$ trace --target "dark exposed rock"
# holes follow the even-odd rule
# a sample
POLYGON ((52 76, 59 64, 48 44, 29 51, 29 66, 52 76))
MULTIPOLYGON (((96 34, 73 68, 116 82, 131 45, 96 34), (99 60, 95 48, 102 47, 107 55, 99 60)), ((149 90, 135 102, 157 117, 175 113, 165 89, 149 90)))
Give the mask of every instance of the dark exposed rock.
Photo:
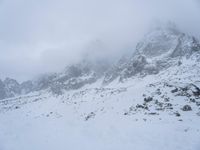
POLYGON ((156 105, 160 106, 158 107, 163 107, 163 103, 158 101, 157 99, 155 102, 156 105))
POLYGON ((196 86, 196 91, 193 91, 194 96, 195 96, 199 97, 200 95, 200 89, 197 87, 196 86))
POLYGON ((158 90, 157 88, 156 93, 157 95, 161 95, 162 93, 159 88, 158 90))
POLYGON ((88 121, 90 118, 94 118, 95 114, 96 113, 92 112, 85 117, 85 121, 88 121))
POLYGON ((136 107, 137 108, 145 109, 148 110, 148 106, 137 104, 136 107))
POLYGON ((159 115, 159 114, 155 112, 152 112, 147 114, 151 115, 159 115))
POLYGON ((180 117, 182 115, 178 112, 173 113, 178 117, 180 117))
POLYGON ((140 108, 144 109, 144 106, 139 104, 138 105, 137 103, 136 108, 140 108))
POLYGON ((192 111, 192 107, 190 105, 186 105, 184 106, 183 106, 182 110, 185 111, 192 111))
POLYGON ((163 111, 165 109, 161 107, 159 108, 155 108, 155 110, 159 111, 163 111))
POLYGON ((126 112, 125 111, 124 115, 128 115, 130 113, 126 112))
POLYGON ((186 86, 181 88, 181 92, 177 95, 186 96, 189 98, 193 96, 197 97, 197 99, 200 95, 200 88, 194 84, 189 84, 186 86))
POLYGON ((165 106, 167 107, 171 107, 174 106, 170 103, 166 103, 165 106))
POLYGON ((197 101, 193 98, 190 98, 190 102, 195 103, 197 101))
POLYGON ((19 106, 15 106, 15 109, 19 109, 20 107, 19 106))
POLYGON ((178 61, 178 66, 182 65, 182 62, 180 61, 178 61))
POLYGON ((176 88, 171 91, 173 93, 174 93, 178 92, 178 88, 176 88))
POLYGON ((166 102, 169 102, 171 100, 168 98, 164 98, 165 103, 166 102))
POLYGON ((146 102, 147 103, 152 101, 154 99, 151 97, 146 97, 148 98, 144 98, 144 102, 146 102))

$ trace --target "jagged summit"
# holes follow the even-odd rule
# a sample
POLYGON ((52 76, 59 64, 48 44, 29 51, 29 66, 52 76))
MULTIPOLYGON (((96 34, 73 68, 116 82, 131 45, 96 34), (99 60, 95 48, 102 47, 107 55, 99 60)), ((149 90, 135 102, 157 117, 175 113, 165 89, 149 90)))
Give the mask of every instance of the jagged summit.
POLYGON ((200 49, 200 45, 197 39, 194 37, 187 35, 186 34, 179 31, 176 27, 172 26, 163 27, 157 28, 154 30, 148 33, 137 45, 136 49, 136 53, 133 54, 135 55, 140 54, 145 56, 149 58, 162 57, 179 57, 187 55, 190 55, 195 51, 200 49))
POLYGON ((111 82, 115 79, 119 77, 119 80, 122 81, 127 78, 129 78, 136 75, 140 75, 144 76, 150 74, 156 74, 165 69, 173 65, 180 64, 183 58, 190 58, 194 54, 200 53, 200 44, 198 40, 194 37, 185 34, 181 32, 174 26, 169 26, 164 26, 156 28, 147 34, 137 45, 135 51, 129 59, 123 59, 121 60, 109 70, 105 77, 104 82, 106 84, 111 82))

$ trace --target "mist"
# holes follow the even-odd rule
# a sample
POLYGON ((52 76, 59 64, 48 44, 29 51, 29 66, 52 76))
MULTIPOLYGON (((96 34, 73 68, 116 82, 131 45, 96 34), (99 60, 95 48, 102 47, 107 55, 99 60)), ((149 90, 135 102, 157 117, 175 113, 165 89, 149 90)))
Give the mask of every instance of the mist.
POLYGON ((158 22, 165 23, 169 21, 174 22, 177 26, 181 30, 200 39, 200 2, 197 0, 170 0, 166 1, 158 0, 152 0, 148 1, 142 0, 101 0, 97 1, 91 0, 34 0, 0 0, 0 78, 4 78, 8 76, 22 81, 33 78, 39 74, 50 72, 54 72, 62 70, 65 66, 79 61, 86 56, 93 57, 97 59, 102 58, 114 61, 123 54, 127 52, 133 51, 136 44, 150 28, 158 22))

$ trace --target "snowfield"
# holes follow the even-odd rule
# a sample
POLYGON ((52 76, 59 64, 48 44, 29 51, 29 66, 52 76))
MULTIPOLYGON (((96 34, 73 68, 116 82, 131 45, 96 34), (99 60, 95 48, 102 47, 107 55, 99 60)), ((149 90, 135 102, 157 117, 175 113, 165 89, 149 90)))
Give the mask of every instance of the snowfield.
POLYGON ((143 77, 136 76, 121 83, 116 80, 106 86, 100 86, 101 78, 95 83, 87 85, 77 90, 66 91, 63 95, 54 95, 45 90, 13 98, 0 100, 0 150, 134 150, 200 150, 200 99, 198 95, 194 95, 195 87, 189 83, 192 83, 199 87, 200 65, 194 61, 189 60, 185 60, 184 65, 171 67, 163 71, 156 75, 150 75, 143 77), (187 90, 183 89, 188 86, 187 90), (183 107, 189 105, 190 107, 183 107))

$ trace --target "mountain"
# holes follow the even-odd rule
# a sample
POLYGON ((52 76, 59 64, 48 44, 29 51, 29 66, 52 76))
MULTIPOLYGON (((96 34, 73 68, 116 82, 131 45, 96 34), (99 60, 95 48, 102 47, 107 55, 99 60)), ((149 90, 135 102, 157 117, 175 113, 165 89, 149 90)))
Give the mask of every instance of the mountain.
POLYGON ((7 78, 3 81, 0 80, 0 92, 1 90, 0 94, 1 92, 0 97, 0 99, 3 99, 7 97, 13 97, 17 95, 21 94, 20 91, 20 85, 16 80, 9 78, 7 78))
POLYGON ((101 61, 96 62, 87 60, 84 60, 77 64, 67 66, 63 71, 56 73, 43 75, 35 80, 27 81, 20 84, 15 80, 8 78, 0 82, 0 149, 7 150, 36 149, 40 150, 45 149, 71 149, 78 150, 82 149, 93 150, 120 150, 124 149, 129 150, 135 149, 140 150, 175 150, 179 149, 184 150, 199 150, 200 126, 200 43, 196 38, 183 33, 173 26, 166 26, 157 28, 148 33, 138 44, 131 54, 124 56, 114 64, 109 65, 101 61))
POLYGON ((64 90, 72 90, 80 88, 87 84, 95 83, 94 82, 98 79, 103 76, 109 65, 103 62, 92 62, 88 60, 84 60, 80 62, 81 63, 71 65, 66 67, 62 72, 42 75, 35 80, 32 80, 26 81, 20 84, 15 80, 14 79, 6 78, 4 82, 0 81, 0 90, 2 94, 1 95, 0 99, 2 99, 16 96, 17 95, 26 94, 37 91, 47 90, 52 93, 58 95, 62 94, 64 90))
POLYGON ((161 27, 157 28, 146 35, 142 41, 137 44, 136 49, 132 56, 130 58, 122 59, 115 65, 111 68, 105 76, 104 83, 108 83, 119 77, 121 81, 125 79, 136 75, 140 75, 144 76, 152 74, 156 74, 165 69, 169 68, 169 67, 177 64, 181 65, 181 61, 185 58, 189 59, 194 54, 199 53, 200 48, 200 44, 198 40, 194 37, 189 36, 179 31, 173 26, 167 27, 161 27))
POLYGON ((194 56, 198 57, 198 58, 192 58, 199 62, 200 44, 198 40, 194 37, 188 35, 179 31, 175 26, 171 25, 166 26, 160 26, 156 28, 147 34, 145 36, 137 45, 132 55, 130 56, 124 56, 115 64, 110 66, 110 65, 102 61, 94 61, 84 60, 79 63, 68 66, 62 72, 58 73, 42 75, 37 79, 33 81, 27 81, 20 84, 15 80, 7 78, 3 83, 1 81, 1 95, 0 99, 8 98, 9 97, 13 97, 16 95, 25 94, 36 91, 47 90, 57 95, 63 94, 65 90, 73 90, 78 89, 88 84, 91 84, 97 81, 98 79, 103 78, 102 85, 106 85, 117 79, 121 82, 129 78, 136 76, 144 76, 156 74, 172 66, 178 65, 178 66, 182 64, 184 59, 190 59, 194 56))

